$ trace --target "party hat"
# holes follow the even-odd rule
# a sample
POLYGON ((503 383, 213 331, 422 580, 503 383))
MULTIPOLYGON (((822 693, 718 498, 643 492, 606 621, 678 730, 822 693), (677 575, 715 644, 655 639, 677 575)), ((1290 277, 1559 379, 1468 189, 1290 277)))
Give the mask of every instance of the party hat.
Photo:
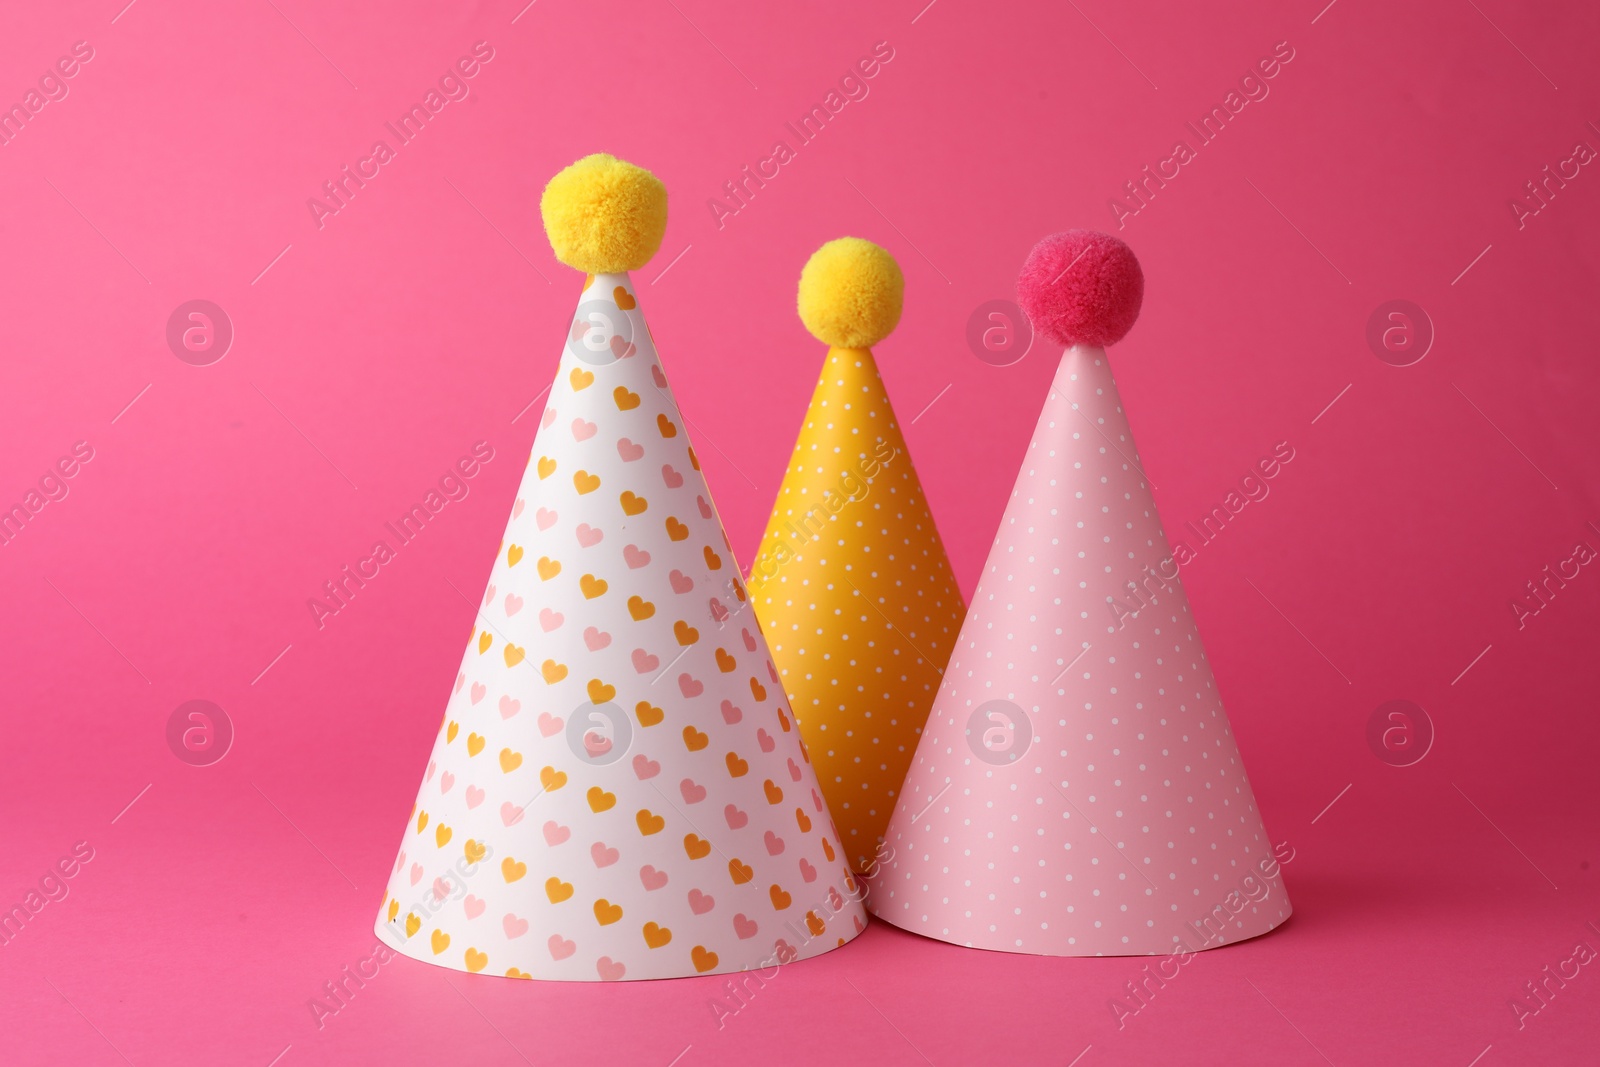
POLYGON ((958 945, 1046 955, 1184 954, 1266 933, 1287 919, 1291 907, 1142 469, 1103 346, 1117 342, 1137 319, 1144 277, 1127 245, 1106 235, 1071 230, 1036 245, 1019 279, 1019 300, 1039 333, 1067 345, 887 834, 888 854, 870 888, 869 909, 894 925, 958 945))
POLYGON ((666 223, 666 190, 650 173, 606 155, 582 159, 549 182, 540 206, 557 259, 588 274, 521 485, 377 920, 378 936, 407 956, 455 969, 528 978, 583 980, 649 979, 770 967, 830 950, 864 929, 864 911, 759 629, 753 620, 720 628, 711 606, 721 597, 744 598, 736 565, 629 278, 659 247, 666 223))
POLYGON ((870 348, 894 329, 901 315, 903 278, 890 253, 866 240, 847 237, 828 242, 811 257, 801 275, 797 307, 805 325, 829 350, 748 583, 754 610, 766 634, 850 862, 858 873, 870 870, 965 611, 962 600, 870 348))

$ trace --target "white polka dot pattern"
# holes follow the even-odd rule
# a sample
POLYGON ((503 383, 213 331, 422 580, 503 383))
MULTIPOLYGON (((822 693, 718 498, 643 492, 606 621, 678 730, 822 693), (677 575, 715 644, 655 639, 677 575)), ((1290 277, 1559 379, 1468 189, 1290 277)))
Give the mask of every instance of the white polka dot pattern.
POLYGON ((748 582, 751 599, 788 694, 849 860, 858 873, 870 870, 960 627, 965 607, 870 349, 830 349, 748 582))
POLYGON ((1074 346, 1062 359, 886 836, 888 855, 867 899, 870 911, 897 926, 952 943, 997 950, 1068 956, 1159 954, 1213 947, 1266 933, 1289 917, 1290 905, 1180 582, 1150 579, 1170 554, 1103 349, 1074 346), (982 758, 986 748, 968 733, 976 708, 996 700, 1010 701, 1032 740, 1011 763, 982 758), (1144 608, 1127 586, 1138 580, 1144 608))

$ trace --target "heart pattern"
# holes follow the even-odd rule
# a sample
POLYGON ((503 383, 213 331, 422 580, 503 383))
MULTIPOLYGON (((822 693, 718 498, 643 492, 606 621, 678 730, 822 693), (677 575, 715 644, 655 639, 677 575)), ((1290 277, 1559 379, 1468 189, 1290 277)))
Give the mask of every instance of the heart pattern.
POLYGON ((852 939, 865 925, 860 886, 852 876, 764 640, 752 618, 719 618, 711 602, 744 603, 729 544, 627 274, 597 275, 583 296, 613 302, 623 330, 607 346, 575 327, 563 353, 500 550, 377 919, 378 936, 407 956, 453 969, 523 978, 614 981, 733 972, 820 954, 852 939))

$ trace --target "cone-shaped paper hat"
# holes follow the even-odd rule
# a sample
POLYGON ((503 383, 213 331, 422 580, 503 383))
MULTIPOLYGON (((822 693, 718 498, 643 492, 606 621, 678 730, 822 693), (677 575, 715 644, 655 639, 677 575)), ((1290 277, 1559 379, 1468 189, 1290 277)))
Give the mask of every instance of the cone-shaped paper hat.
POLYGON ((379 937, 408 956, 463 971, 566 980, 651 979, 767 967, 831 950, 863 929, 864 910, 757 624, 714 607, 747 596, 628 275, 656 251, 665 225, 666 193, 653 175, 607 156, 591 156, 558 175, 543 194, 542 213, 559 259, 591 274, 573 320, 523 481, 376 921, 379 937))
POLYGON ((867 899, 873 913, 910 931, 975 948, 1065 956, 1160 954, 1200 950, 1266 933, 1289 917, 1289 902, 1142 470, 1103 346, 1120 339, 1137 317, 1144 281, 1130 250, 1111 237, 1077 231, 1048 238, 1034 249, 1020 283, 1022 304, 1039 332, 1067 345, 887 834, 887 857, 867 899))
POLYGON ((766 634, 851 865, 858 872, 870 870, 960 626, 964 605, 870 348, 895 327, 901 311, 903 278, 890 253, 862 239, 842 238, 822 246, 802 272, 798 305, 803 322, 830 347, 748 583, 752 602, 766 634))

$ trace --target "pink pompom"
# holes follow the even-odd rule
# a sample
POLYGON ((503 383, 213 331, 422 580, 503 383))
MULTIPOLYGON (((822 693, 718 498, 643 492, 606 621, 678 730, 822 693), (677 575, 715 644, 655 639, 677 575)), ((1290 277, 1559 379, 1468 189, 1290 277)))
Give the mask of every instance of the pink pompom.
POLYGON ((1118 342, 1134 325, 1141 307, 1144 285, 1142 270, 1131 249, 1122 241, 1107 234, 1086 230, 1070 230, 1043 238, 1033 247, 1018 277, 1018 301, 1037 332, 1064 346, 1080 344, 1104 347, 1118 342))

